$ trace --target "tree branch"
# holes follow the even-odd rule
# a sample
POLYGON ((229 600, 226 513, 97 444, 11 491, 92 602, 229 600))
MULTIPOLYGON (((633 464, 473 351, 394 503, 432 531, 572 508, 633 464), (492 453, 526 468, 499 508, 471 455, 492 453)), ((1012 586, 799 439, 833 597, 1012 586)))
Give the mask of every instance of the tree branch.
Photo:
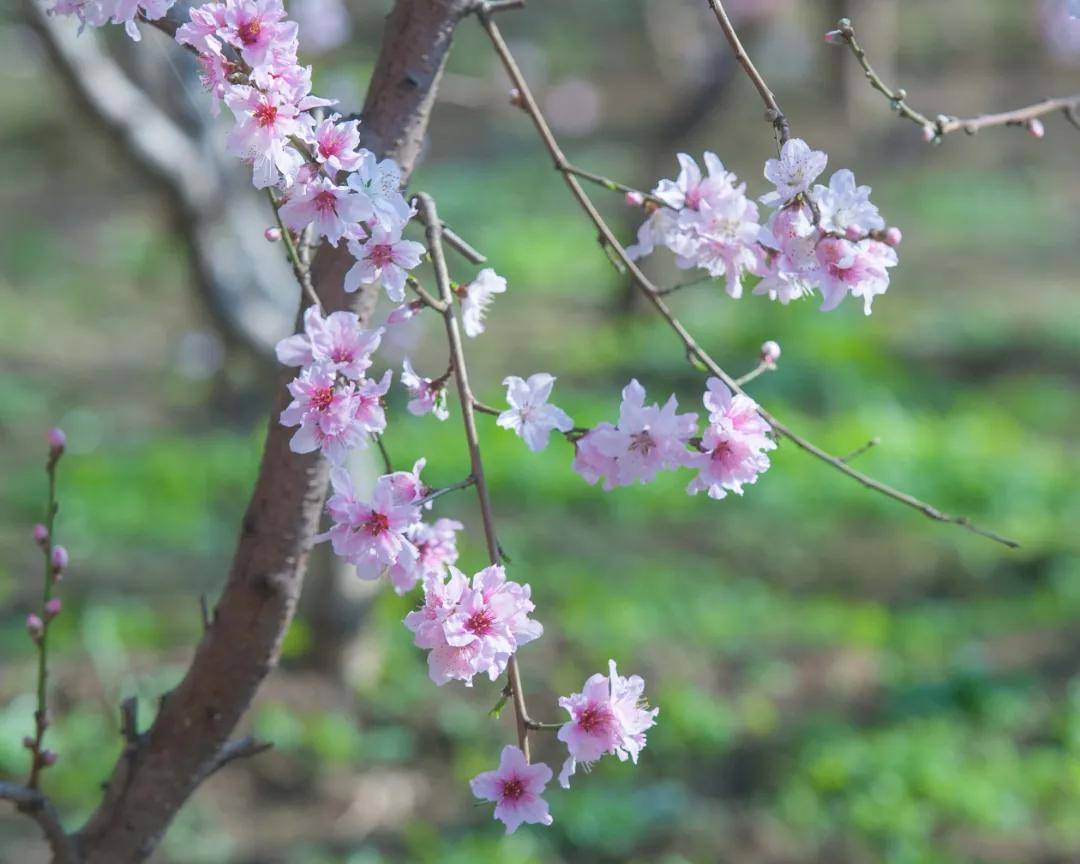
POLYGON ((75 842, 65 831, 55 808, 50 799, 38 790, 7 782, 0 782, 0 799, 8 800, 15 804, 17 810, 35 821, 43 832, 53 854, 53 864, 76 864, 80 861, 75 842))
POLYGON ((898 116, 911 121, 923 128, 925 137, 930 141, 938 140, 951 133, 959 131, 972 135, 984 128, 1003 126, 1027 127, 1033 120, 1052 113, 1060 112, 1075 126, 1080 126, 1077 120, 1077 112, 1080 107, 1080 94, 1064 97, 1046 99, 1031 105, 1008 111, 965 118, 952 117, 940 115, 932 119, 912 107, 907 101, 906 91, 901 88, 894 89, 884 82, 871 65, 863 48, 857 40, 852 22, 846 18, 840 20, 832 36, 838 36, 850 49, 863 70, 871 87, 884 95, 898 116))
MULTIPOLYGON (((541 140, 581 208, 599 232, 603 242, 615 255, 646 297, 683 343, 688 356, 696 360, 735 392, 743 393, 739 385, 697 342, 664 301, 661 289, 654 285, 629 256, 601 215, 576 177, 561 169, 569 164, 537 104, 521 71, 494 21, 481 9, 478 16, 513 84, 520 92, 523 104, 541 140)), ((759 413, 777 434, 791 441, 794 445, 864 486, 916 510, 933 520, 962 526, 968 530, 1012 548, 1018 548, 1018 543, 975 525, 967 517, 950 515, 911 495, 896 489, 861 472, 796 433, 759 405, 759 413)))

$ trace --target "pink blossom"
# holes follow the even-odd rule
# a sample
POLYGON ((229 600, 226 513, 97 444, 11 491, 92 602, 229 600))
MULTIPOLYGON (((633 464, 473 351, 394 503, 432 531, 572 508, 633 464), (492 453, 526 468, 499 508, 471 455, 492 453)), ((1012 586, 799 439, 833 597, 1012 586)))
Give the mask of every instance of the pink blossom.
POLYGON ((680 224, 684 229, 682 234, 674 238, 671 247, 677 254, 676 263, 683 268, 698 267, 704 269, 713 277, 726 276, 726 292, 736 300, 742 295, 742 276, 757 269, 759 264, 759 253, 756 243, 760 230, 756 205, 745 196, 740 186, 713 200, 702 200, 698 211, 683 211, 680 215, 680 224))
POLYGON ((178 44, 191 46, 201 53, 213 52, 221 57, 219 32, 227 28, 226 14, 227 8, 225 3, 210 2, 200 6, 193 6, 189 12, 189 20, 178 27, 174 38, 178 44))
POLYGON ((823 172, 829 159, 823 151, 813 150, 802 139, 794 138, 784 142, 778 159, 768 159, 765 164, 764 175, 767 180, 775 185, 775 191, 764 196, 760 199, 762 203, 772 206, 788 202, 797 195, 808 191, 812 182, 823 172))
POLYGON ((462 320, 465 334, 473 339, 484 332, 484 319, 488 308, 493 301, 496 294, 504 293, 507 289, 506 279, 500 276, 491 268, 483 268, 473 281, 460 287, 462 320))
POLYGON ((781 355, 781 346, 776 341, 768 340, 762 344, 759 355, 762 363, 773 368, 781 355))
POLYGON ((407 276, 406 271, 418 265, 424 252, 423 244, 401 238, 400 231, 390 232, 376 224, 366 241, 349 240, 348 247, 356 261, 345 276, 344 288, 348 292, 354 292, 362 285, 381 282, 391 300, 400 303, 404 298, 404 290, 407 276))
POLYGON ((247 85, 231 85, 225 94, 225 102, 235 116, 237 124, 227 137, 227 151, 252 163, 254 185, 258 188, 266 188, 282 183, 290 185, 302 165, 303 159, 290 142, 290 137, 301 133, 300 110, 280 87, 263 91, 247 85))
POLYGON ((819 184, 815 186, 811 194, 820 215, 820 226, 822 230, 843 236, 849 227, 854 226, 866 234, 873 230, 885 229, 885 224, 877 208, 869 199, 871 188, 867 186, 857 186, 852 172, 846 168, 835 172, 830 179, 828 187, 819 184))
POLYGON ((519 747, 507 744, 502 752, 498 769, 479 774, 470 781, 470 787, 475 797, 482 800, 495 802, 494 818, 505 823, 507 834, 513 833, 522 823, 550 825, 553 821, 547 803, 541 796, 552 775, 551 769, 543 764, 530 765, 519 747))
POLYGON ((291 43, 295 38, 295 25, 285 21, 285 10, 281 0, 230 0, 225 5, 225 26, 217 31, 223 40, 237 49, 246 63, 252 67, 260 67, 267 63, 269 53, 276 42, 291 43))
POLYGON ((661 180, 652 192, 674 210, 697 210, 703 201, 715 201, 735 186, 736 180, 735 175, 727 171, 716 154, 706 151, 703 158, 708 175, 703 176, 695 160, 689 155, 680 152, 677 156, 681 171, 675 181, 661 180))
POLYGON ((360 136, 357 120, 341 121, 340 114, 333 114, 321 122, 315 129, 313 135, 314 142, 313 153, 317 161, 323 164, 332 177, 338 171, 352 172, 356 170, 362 162, 362 156, 358 151, 360 136))
POLYGON ((895 250, 887 244, 867 239, 856 244, 842 239, 827 237, 817 245, 816 253, 819 269, 820 286, 823 297, 822 310, 827 311, 836 308, 848 292, 864 299, 864 313, 870 315, 873 298, 887 290, 889 283, 887 268, 894 266, 898 260, 895 250))
POLYGON ((513 431, 525 441, 530 450, 537 452, 546 449, 552 429, 565 432, 573 428, 573 420, 561 409, 547 402, 556 378, 548 373, 535 373, 526 380, 511 375, 502 382, 507 388, 507 401, 511 407, 497 416, 497 425, 513 431))
POLYGON ((390 570, 390 578, 396 592, 401 595, 410 590, 420 581, 432 577, 442 580, 447 572, 448 566, 457 562, 458 554, 456 542, 456 532, 463 530, 463 524, 453 519, 441 518, 432 523, 418 523, 409 530, 408 537, 417 549, 418 556, 411 566, 406 562, 396 563, 390 570))
POLYGON ((52 598, 44 604, 44 611, 47 619, 52 619, 59 615, 62 609, 62 602, 60 598, 52 598))
POLYGON ((48 539, 49 533, 47 528, 43 523, 38 523, 33 526, 33 538, 36 543, 41 546, 45 545, 48 539))
POLYGON ((405 504, 418 504, 430 491, 429 487, 423 482, 420 476, 421 472, 426 465, 426 459, 420 458, 414 464, 410 471, 396 471, 382 476, 391 488, 398 503, 405 504))
POLYGON ((65 547, 61 545, 55 545, 52 550, 51 557, 51 565, 54 573, 58 573, 68 568, 69 564, 69 555, 65 547))
POLYGON ((299 376, 287 385, 293 400, 280 415, 281 424, 288 427, 299 426, 290 443, 290 449, 297 453, 308 453, 320 448, 327 439, 337 443, 354 425, 355 403, 353 385, 339 386, 335 372, 326 366, 315 365, 302 370, 299 376))
POLYGON ((492 681, 503 673, 510 658, 518 648, 542 635, 542 625, 528 617, 534 606, 530 598, 530 587, 507 580, 501 565, 492 565, 476 574, 469 584, 464 584, 462 573, 448 564, 449 580, 427 576, 424 581, 425 604, 418 614, 407 616, 404 624, 415 633, 418 647, 429 648, 428 665, 430 678, 440 686, 451 680, 461 680, 470 687, 475 675, 486 672, 492 681), (452 593, 453 603, 447 602, 452 593), (434 595, 429 601, 428 592, 434 595))
POLYGON ((61 429, 57 427, 53 427, 48 430, 46 438, 50 448, 51 453, 55 456, 63 452, 66 446, 66 433, 61 429))
POLYGON ((403 361, 400 379, 402 385, 406 387, 411 397, 406 409, 415 416, 422 416, 431 412, 438 420, 445 421, 449 416, 446 400, 445 378, 436 381, 417 374, 406 356, 403 361))
POLYGON ((391 234, 399 233, 414 212, 401 193, 402 175, 400 167, 391 159, 378 160, 374 154, 366 150, 361 153, 361 162, 358 168, 349 176, 347 181, 350 188, 367 195, 373 205, 376 219, 381 227, 391 234))
POLYGON ((662 409, 656 404, 644 405, 645 389, 634 379, 623 389, 618 426, 601 423, 578 442, 578 457, 574 466, 589 483, 596 482, 595 468, 600 468, 606 478, 604 486, 606 490, 638 481, 644 483, 651 481, 660 470, 677 468, 686 461, 686 445, 697 429, 697 414, 677 414, 677 400, 672 395, 662 409), (583 448, 587 454, 581 457, 583 448))
POLYGON ((32 613, 27 615, 25 625, 28 634, 32 640, 37 641, 40 639, 44 630, 44 623, 38 615, 32 613))
POLYGON ((609 675, 593 674, 586 682, 581 692, 559 700, 559 705, 569 713, 571 719, 560 728, 556 737, 568 747, 569 757, 565 762, 559 776, 560 785, 567 789, 578 762, 589 765, 605 754, 616 754, 622 762, 629 758, 635 762, 646 743, 645 731, 655 725, 658 709, 650 709, 643 703, 644 682, 640 676, 618 676, 615 660, 609 660, 609 675))
POLYGON ((345 311, 334 312, 325 318, 318 306, 311 306, 304 313, 304 332, 283 339, 275 346, 278 361, 287 366, 307 366, 317 363, 348 378, 358 380, 371 365, 371 355, 378 348, 384 331, 382 327, 372 330, 363 329, 356 314, 345 311))
POLYGON ((418 555, 417 549, 407 536, 412 526, 420 520, 419 511, 414 505, 400 502, 386 477, 380 477, 375 485, 370 505, 357 498, 351 477, 344 468, 335 468, 331 473, 331 481, 334 492, 326 503, 333 525, 323 538, 328 537, 336 554, 356 567, 358 575, 364 579, 376 579, 386 570, 398 564, 409 567, 418 555))
MULTIPOLYGON (((380 380, 363 378, 357 383, 354 398, 353 420, 359 429, 368 435, 381 434, 386 429, 386 419, 383 399, 390 387, 393 373, 387 369, 380 380)), ((366 446, 366 438, 361 446, 366 446)))
POLYGON ((281 219, 289 227, 298 232, 312 224, 316 235, 324 237, 334 246, 357 223, 371 218, 374 210, 366 196, 353 192, 347 187, 335 185, 329 178, 319 177, 295 190, 280 208, 281 219))
POLYGON ((707 380, 707 390, 702 400, 709 411, 709 423, 703 434, 699 452, 688 455, 687 466, 698 469, 698 474, 686 488, 690 495, 705 490, 712 499, 723 499, 729 491, 742 495, 742 485, 756 482, 757 476, 769 468, 770 462, 764 451, 775 449, 775 443, 769 436, 770 427, 758 412, 758 404, 743 394, 735 394, 718 378, 712 377, 707 380))

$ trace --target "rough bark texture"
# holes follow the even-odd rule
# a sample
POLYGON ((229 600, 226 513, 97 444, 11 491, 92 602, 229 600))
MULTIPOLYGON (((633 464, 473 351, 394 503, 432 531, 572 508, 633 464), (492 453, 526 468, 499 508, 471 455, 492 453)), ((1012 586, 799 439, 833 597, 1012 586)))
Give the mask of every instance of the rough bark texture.
MULTIPOLYGON (((286 403, 287 371, 279 380, 258 480, 246 513, 229 578, 189 670, 178 686, 163 698, 157 718, 147 732, 128 743, 109 780, 103 802, 76 838, 85 864, 126 864, 148 858, 177 811, 201 781, 219 765, 222 749, 249 706, 257 688, 277 662, 281 641, 294 613, 327 486, 328 468, 318 455, 298 456, 287 448, 291 432, 277 424, 277 415, 286 403)), ((415 164, 455 26, 470 4, 465 0, 398 0, 389 16, 377 66, 363 111, 365 144, 379 154, 395 158, 408 174, 415 164)), ((328 311, 352 305, 365 320, 374 304, 374 291, 347 299, 340 286, 348 262, 342 251, 324 247, 314 260, 313 281, 328 311)))

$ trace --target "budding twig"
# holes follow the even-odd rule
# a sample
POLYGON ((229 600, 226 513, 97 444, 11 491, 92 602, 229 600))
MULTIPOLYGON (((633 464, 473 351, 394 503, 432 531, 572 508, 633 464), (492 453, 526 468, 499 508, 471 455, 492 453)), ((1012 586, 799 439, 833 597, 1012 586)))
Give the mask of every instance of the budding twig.
POLYGON ((415 506, 421 507, 451 492, 467 488, 475 484, 475 477, 469 476, 463 480, 445 487, 438 488, 431 491, 427 495, 415 502, 415 506))
MULTIPOLYGON (((562 171, 563 177, 574 198, 604 239, 605 243, 618 257, 642 292, 682 342, 690 358, 694 360, 736 392, 743 392, 738 383, 704 350, 666 304, 661 292, 633 261, 598 211, 575 175, 562 171)), ((865 487, 901 503, 936 521, 959 525, 968 530, 1012 548, 1019 548, 1019 543, 975 525, 965 517, 949 515, 914 496, 896 489, 855 469, 792 430, 759 405, 759 414, 777 434, 791 441, 795 446, 844 474, 865 487)), ((569 164, 545 119, 519 67, 496 24, 481 11, 478 16, 514 86, 518 89, 524 110, 528 113, 541 140, 556 165, 561 167, 569 164)))
POLYGON ((268 189, 267 192, 274 214, 294 275, 304 291, 320 311, 323 307, 312 282, 309 268, 305 266, 301 258, 289 228, 283 222, 280 215, 280 205, 274 196, 272 190, 268 189))
POLYGON ((751 60, 743 46, 720 0, 706 0, 713 10, 736 59, 757 90, 766 108, 766 119, 773 125, 777 139, 778 147, 783 145, 790 136, 789 124, 773 93, 751 60))
POLYGON ((881 439, 876 436, 846 455, 840 458, 842 462, 849 463, 881 443, 881 439))
POLYGON ((857 40, 852 22, 845 17, 838 22, 837 29, 830 35, 839 37, 850 49, 863 70, 871 87, 884 95, 898 115, 919 125, 928 141, 939 140, 948 134, 961 130, 969 134, 974 134, 981 129, 998 126, 1027 126, 1042 116, 1061 111, 1070 123, 1076 124, 1076 113, 1080 105, 1080 93, 1067 97, 1046 99, 1037 103, 1009 111, 966 118, 938 115, 934 120, 913 108, 906 100, 906 91, 901 88, 890 88, 872 67, 863 48, 857 40))

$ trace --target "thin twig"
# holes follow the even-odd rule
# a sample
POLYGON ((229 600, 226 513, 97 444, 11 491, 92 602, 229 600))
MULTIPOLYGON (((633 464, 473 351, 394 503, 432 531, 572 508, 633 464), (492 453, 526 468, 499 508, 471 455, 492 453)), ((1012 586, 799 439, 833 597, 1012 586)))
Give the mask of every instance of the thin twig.
POLYGON ((844 456, 840 457, 841 462, 849 463, 881 443, 881 439, 875 436, 859 447, 844 456))
POLYGON ((393 473, 392 461, 384 442, 383 436, 377 433, 373 433, 372 435, 380 452, 384 464, 385 474, 393 473))
POLYGON ((757 90, 766 108, 766 119, 773 125, 778 141, 778 146, 782 146, 790 136, 789 124, 773 93, 753 63, 741 42, 720 0, 707 0, 715 15, 732 49, 736 59, 757 90))
POLYGON ((423 302, 427 306, 440 313, 444 313, 446 308, 443 302, 437 299, 430 294, 414 276, 408 275, 406 279, 408 285, 417 295, 423 302))
POLYGON ((775 363, 769 362, 760 362, 754 369, 735 380, 736 384, 741 387, 755 379, 766 372, 770 371, 774 371, 776 367, 775 363))
MULTIPOLYGON (((640 289, 683 343, 689 356, 697 361, 734 391, 743 392, 738 384, 697 342, 666 304, 658 289, 629 256, 601 215, 575 176, 563 172, 564 179, 581 208, 604 238, 605 242, 618 256, 640 289)), ((975 525, 966 517, 949 515, 910 494, 900 491, 849 466, 840 458, 830 454, 789 428, 759 405, 759 413, 779 436, 786 438, 799 448, 844 474, 865 487, 882 494, 918 511, 928 518, 945 523, 956 524, 1011 548, 1019 548, 1019 543, 975 525)), ((520 69, 495 23, 481 11, 478 16, 515 87, 519 90, 523 104, 542 142, 557 166, 569 164, 537 104, 520 69)))
POLYGON ((1080 102, 1080 93, 1067 97, 1047 99, 1031 105, 1009 111, 966 118, 962 118, 939 115, 933 119, 915 109, 906 101, 907 95, 904 89, 890 87, 872 67, 863 48, 857 39, 851 20, 844 18, 839 21, 837 32, 850 49, 863 70, 870 85, 888 99, 893 110, 902 118, 912 121, 924 129, 929 140, 939 140, 950 133, 962 130, 968 134, 974 134, 982 128, 1001 126, 1026 126, 1030 121, 1051 113, 1062 112, 1072 122, 1080 102))
POLYGON ((670 207, 668 203, 654 194, 640 190, 616 181, 605 176, 568 164, 558 167, 561 171, 572 174, 602 187, 610 191, 616 191, 641 196, 643 201, 649 201, 659 206, 670 207))
POLYGON ((420 507, 436 500, 446 494, 466 488, 475 484, 475 479, 471 476, 459 482, 433 490, 419 500, 415 502, 415 506, 420 507))
POLYGON ((267 192, 284 245, 295 276, 304 291, 315 305, 322 311, 322 305, 313 285, 310 273, 310 268, 306 267, 301 259, 289 229, 283 222, 280 215, 280 205, 274 197, 272 190, 268 189, 267 192))
MULTIPOLYGON (((475 400, 471 392, 459 327, 452 303, 452 291, 442 243, 442 229, 434 202, 428 195, 422 193, 416 197, 424 216, 427 239, 439 292, 445 306, 444 317, 452 367, 460 401, 464 428, 471 465, 471 473, 477 494, 489 557, 492 564, 501 564, 501 552, 494 524, 494 517, 485 476, 474 412, 475 400)), ((512 654, 507 665, 508 682, 512 693, 519 746, 528 761, 530 757, 528 715, 516 654, 512 654)))
POLYGON ((56 808, 48 797, 38 790, 12 783, 0 782, 0 799, 12 801, 18 810, 36 822, 41 829, 53 853, 53 864, 76 864, 78 857, 73 838, 65 831, 56 808))
POLYGON ((499 416, 502 412, 501 410, 482 402, 479 400, 474 398, 472 403, 475 410, 482 413, 494 416, 499 416))
POLYGON ((220 770, 229 764, 240 759, 256 756, 273 748, 273 742, 259 741, 249 736, 228 743, 223 747, 216 758, 205 772, 207 777, 220 770))

